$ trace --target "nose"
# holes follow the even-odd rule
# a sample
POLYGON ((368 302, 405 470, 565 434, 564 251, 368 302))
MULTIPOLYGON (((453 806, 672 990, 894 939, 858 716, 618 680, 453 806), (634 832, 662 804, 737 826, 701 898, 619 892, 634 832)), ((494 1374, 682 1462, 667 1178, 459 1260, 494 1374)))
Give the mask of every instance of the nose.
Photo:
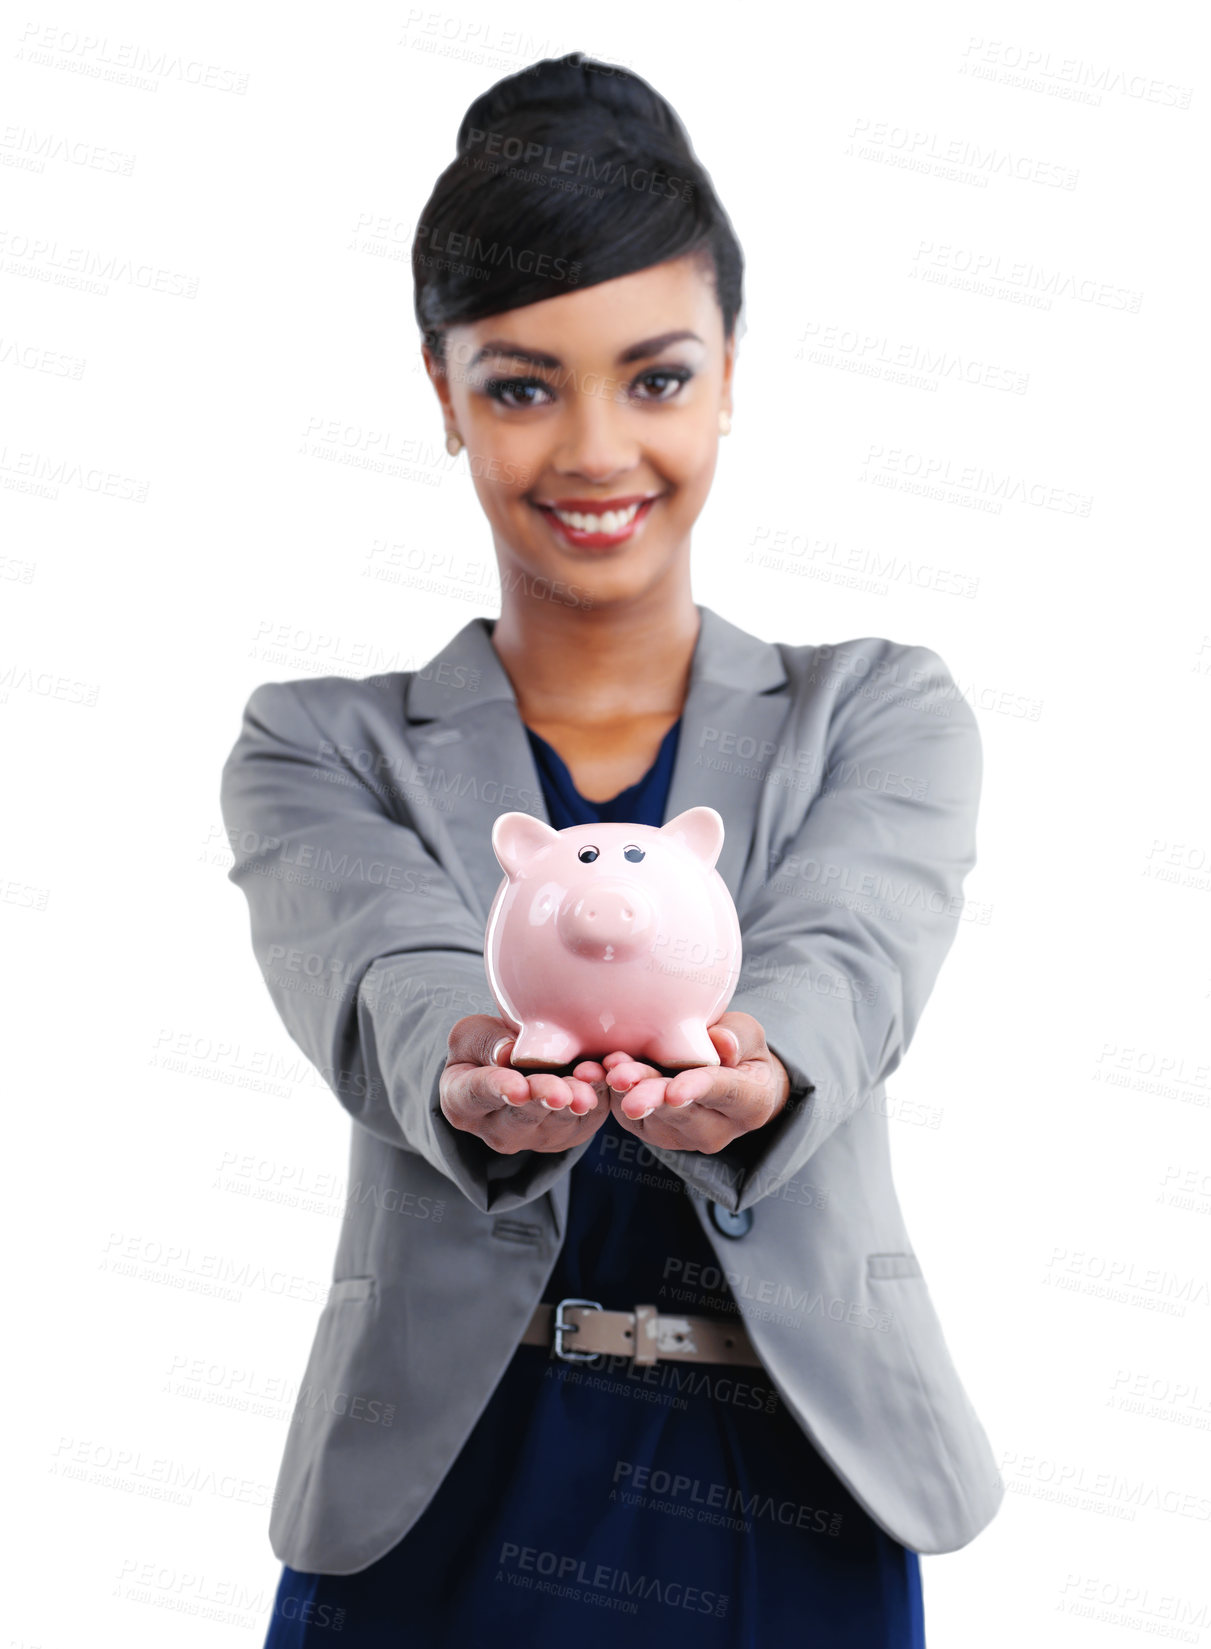
POLYGON ((654 910, 648 898, 636 888, 623 883, 611 883, 602 881, 587 892, 572 895, 565 903, 558 920, 560 936, 569 948, 578 954, 606 960, 617 959, 633 954, 639 943, 651 929, 654 921, 654 910))
POLYGON ((598 485, 606 484, 636 467, 640 458, 640 447, 629 427, 626 404, 618 400, 618 390, 615 384, 596 375, 585 375, 575 394, 567 398, 564 427, 554 457, 554 467, 562 477, 575 476, 598 485))

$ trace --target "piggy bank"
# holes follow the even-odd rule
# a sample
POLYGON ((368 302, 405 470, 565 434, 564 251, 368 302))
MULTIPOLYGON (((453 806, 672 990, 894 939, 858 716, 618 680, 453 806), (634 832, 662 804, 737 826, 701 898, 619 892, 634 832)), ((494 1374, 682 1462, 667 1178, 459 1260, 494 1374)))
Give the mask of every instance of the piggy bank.
POLYGON ((489 913, 485 936, 485 969, 500 1015, 517 1033, 510 1063, 519 1069, 561 1066, 619 1051, 669 1070, 721 1063, 706 1029, 725 1012, 738 979, 742 950, 739 922, 729 890, 715 866, 724 838, 724 822, 715 808, 695 805, 658 828, 641 824, 593 823, 558 830, 529 814, 515 810, 498 816, 492 829, 492 847, 505 873, 489 913))

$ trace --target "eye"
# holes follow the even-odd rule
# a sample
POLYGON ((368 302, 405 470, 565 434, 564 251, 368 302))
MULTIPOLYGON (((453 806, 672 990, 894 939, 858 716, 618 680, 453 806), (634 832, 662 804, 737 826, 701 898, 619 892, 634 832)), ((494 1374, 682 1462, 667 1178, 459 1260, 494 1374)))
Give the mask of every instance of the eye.
POLYGON ((537 390, 549 395, 549 388, 542 380, 535 378, 515 378, 511 379, 490 379, 483 386, 483 393, 490 398, 513 410, 524 410, 543 404, 535 399, 512 400, 510 396, 524 396, 537 390))
POLYGON ((633 845, 628 845, 624 850, 624 858, 630 862, 635 863, 642 861, 645 857, 645 851, 638 847, 633 845))
POLYGON ((638 396, 639 401, 651 404, 672 400, 679 394, 682 387, 695 375, 689 368, 654 368, 645 372, 634 380, 635 385, 664 381, 664 392, 638 396), (668 389, 670 383, 675 386, 670 393, 668 389))
POLYGON ((577 857, 580 861, 586 863, 590 863, 596 860, 599 855, 599 851, 595 846, 587 845, 579 849, 577 857))

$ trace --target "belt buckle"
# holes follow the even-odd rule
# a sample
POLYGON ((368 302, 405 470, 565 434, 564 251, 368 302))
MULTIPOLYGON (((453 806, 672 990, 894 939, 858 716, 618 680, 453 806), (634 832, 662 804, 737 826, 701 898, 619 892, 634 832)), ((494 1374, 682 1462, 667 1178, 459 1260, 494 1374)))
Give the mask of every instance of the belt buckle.
POLYGON ((559 1301, 556 1307, 554 1321, 554 1341, 553 1348, 556 1356, 567 1361, 581 1361, 592 1360, 601 1353, 591 1352, 578 1352, 564 1349, 562 1339, 563 1334, 578 1332, 579 1325, 569 1323, 564 1320, 564 1308, 570 1306, 585 1306, 599 1310, 603 1309, 600 1302, 574 1297, 565 1297, 559 1301))

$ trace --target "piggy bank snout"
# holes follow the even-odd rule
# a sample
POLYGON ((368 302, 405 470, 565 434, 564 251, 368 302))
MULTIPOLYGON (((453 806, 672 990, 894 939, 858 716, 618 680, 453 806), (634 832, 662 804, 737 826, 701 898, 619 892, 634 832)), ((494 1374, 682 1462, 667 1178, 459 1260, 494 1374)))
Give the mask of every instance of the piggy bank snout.
POLYGON ((563 901, 556 924, 561 941, 576 954, 606 959, 616 958, 632 953, 656 927, 655 907, 648 895, 631 883, 620 880, 594 880, 592 887, 573 890, 563 901))

